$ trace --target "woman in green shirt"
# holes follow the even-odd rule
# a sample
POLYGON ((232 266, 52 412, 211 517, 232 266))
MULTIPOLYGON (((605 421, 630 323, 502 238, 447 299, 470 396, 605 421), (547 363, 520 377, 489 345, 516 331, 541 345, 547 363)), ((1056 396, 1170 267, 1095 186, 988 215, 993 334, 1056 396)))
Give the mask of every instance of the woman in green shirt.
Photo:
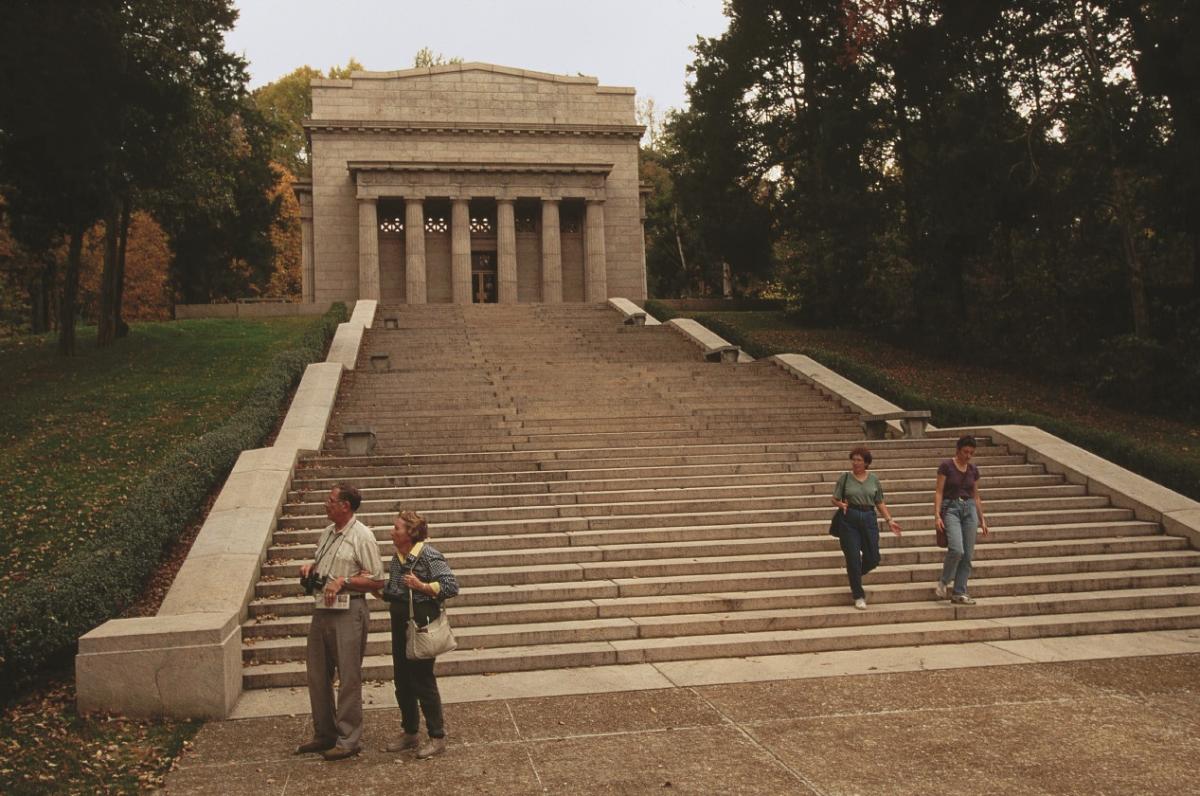
POLYGON ((867 471, 873 459, 871 453, 865 446, 857 446, 850 451, 851 470, 840 477, 833 492, 833 502, 842 512, 838 533, 856 609, 865 610, 867 605, 861 578, 877 567, 880 561, 878 520, 876 510, 881 511, 887 520, 890 530, 897 536, 901 535, 902 528, 892 517, 884 499, 883 489, 877 477, 867 471))

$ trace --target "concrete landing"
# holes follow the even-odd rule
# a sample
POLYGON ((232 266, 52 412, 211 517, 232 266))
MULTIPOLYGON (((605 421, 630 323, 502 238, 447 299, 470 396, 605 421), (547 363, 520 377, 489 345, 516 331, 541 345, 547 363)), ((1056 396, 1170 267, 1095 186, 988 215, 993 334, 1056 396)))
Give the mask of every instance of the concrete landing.
MULTIPOLYGON (((743 794, 1177 794, 1188 790, 1200 746, 1200 653, 953 668, 950 656, 937 671, 895 671, 891 657, 863 660, 889 672, 572 695, 452 702, 446 709, 450 746, 445 756, 424 762, 381 751, 399 730, 396 709, 368 711, 364 754, 347 762, 327 763, 315 756, 293 757, 290 750, 309 736, 308 719, 302 714, 211 723, 203 728, 164 785, 170 794, 392 794, 404 788, 448 794, 734 793, 743 794)), ((1087 654, 1083 638, 1043 640, 991 650, 993 663, 1032 653, 1050 659, 1087 654)), ((1152 650, 1200 644, 1195 633, 1123 635, 1132 653, 1140 642, 1152 650)), ((756 672, 758 662, 724 661, 722 668, 756 672)), ((457 685, 447 681, 447 695, 462 698, 472 677, 457 685)), ((832 653, 845 670, 859 653, 832 653)), ((933 664, 938 656, 926 648, 921 655, 933 664)))
MULTIPOLYGON (((1200 629, 1192 629, 883 648, 737 658, 723 658, 460 676, 438 678, 444 704, 507 699, 638 691, 667 688, 718 685, 779 680, 821 678, 889 672, 903 672, 1183 654, 1200 654, 1200 629)), ((309 702, 305 687, 285 687, 244 691, 230 719, 309 715, 309 702)), ((392 682, 374 681, 364 684, 364 701, 366 709, 396 709, 392 682)))

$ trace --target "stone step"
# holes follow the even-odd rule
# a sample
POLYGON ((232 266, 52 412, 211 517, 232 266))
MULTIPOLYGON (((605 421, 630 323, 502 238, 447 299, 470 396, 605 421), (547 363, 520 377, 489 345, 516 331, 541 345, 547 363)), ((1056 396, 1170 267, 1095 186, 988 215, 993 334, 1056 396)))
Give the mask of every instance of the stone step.
MULTIPOLYGON (((667 447, 648 448, 643 453, 709 455, 722 454, 726 455, 791 454, 806 460, 836 463, 845 467, 848 448, 846 439, 840 437, 822 440, 792 439, 785 435, 775 440, 742 442, 734 440, 714 442, 699 439, 688 443, 677 443, 667 447)), ((931 459, 940 462, 949 452, 947 442, 930 438, 921 440, 891 441, 873 441, 877 470, 890 459, 931 459)), ((334 466, 411 464, 414 457, 379 454, 353 457, 327 454, 302 459, 303 466, 334 466)), ((551 459, 566 455, 575 458, 586 457, 605 458, 606 448, 600 447, 590 451, 548 449, 524 454, 523 459, 551 459)), ((1004 446, 982 444, 976 459, 989 465, 997 459, 1011 455, 1004 446)), ((466 460, 465 456, 429 456, 429 463, 466 460)), ((484 459, 503 460, 510 457, 490 456, 484 459)), ((628 450, 620 450, 620 455, 628 455, 628 450)))
MULTIPOLYGON (((984 619, 970 618, 973 607, 947 608, 945 620, 896 624, 834 626, 694 636, 654 638, 457 650, 439 658, 439 673, 444 676, 481 673, 723 657, 738 657, 894 646, 904 646, 1154 630, 1188 629, 1200 626, 1200 605, 1163 608, 1013 616, 984 619)), ((243 670, 245 688, 300 686, 306 681, 303 661, 254 665, 243 670)), ((391 679, 391 655, 371 655, 364 660, 363 679, 391 679)))
MULTIPOLYGON (((768 484, 764 485, 625 490, 621 491, 511 493, 502 495, 482 496, 421 497, 419 504, 422 511, 440 511, 604 504, 652 504, 663 506, 698 500, 752 500, 762 498, 811 498, 815 505, 829 505, 831 491, 822 483, 802 484, 768 484)), ((987 499, 1076 497, 1087 495, 1084 485, 1060 484, 1024 487, 993 487, 988 489, 987 499)), ((359 511, 363 513, 395 512, 415 504, 413 499, 380 499, 369 491, 365 491, 359 511)), ((283 516, 299 516, 324 515, 323 503, 311 498, 305 502, 290 502, 284 505, 283 516)), ((889 485, 887 496, 889 505, 917 502, 930 497, 927 490, 902 490, 889 485)), ((322 496, 313 492, 313 498, 322 496)))
MULTIPOLYGON (((450 611, 456 628, 503 624, 585 620, 602 618, 665 615, 846 605, 847 597, 845 581, 839 585, 754 591, 732 591, 686 595, 629 597, 490 605, 460 605, 456 598, 450 611)), ((1000 578, 972 578, 971 593, 979 599, 1003 597, 1133 589, 1200 586, 1200 569, 1174 569, 1000 578)), ((259 601, 251 606, 251 619, 242 624, 243 639, 305 637, 311 618, 308 599, 290 597, 271 606, 259 601)), ((931 586, 927 583, 870 583, 870 605, 919 601, 930 598, 931 586)), ((371 631, 386 631, 389 627, 388 604, 372 598, 371 631)))
MULTIPOLYGON (((359 487, 365 502, 390 501, 424 507, 436 500, 492 500, 511 496, 515 502, 533 496, 564 494, 569 502, 592 502, 606 495, 636 496, 640 493, 663 491, 672 495, 699 494, 704 491, 714 494, 756 494, 758 490, 787 490, 789 494, 826 493, 832 489, 830 484, 811 473, 780 473, 721 477, 709 476, 675 479, 616 479, 587 482, 521 482, 498 484, 456 484, 422 487, 359 487)), ((1036 475, 988 476, 988 493, 1021 488, 1055 488, 1064 485, 1060 475, 1036 475)), ((929 477, 915 479, 892 479, 887 483, 888 491, 910 491, 929 487, 929 477)), ((288 493, 287 502, 290 507, 325 497, 326 491, 296 489, 288 493)))
MULTIPOLYGON (((695 522, 661 522, 640 524, 633 518, 621 526, 614 526, 613 518, 565 519, 533 523, 520 521, 447 524, 435 528, 436 538, 443 540, 465 537, 512 537, 556 535, 565 540, 579 538, 634 538, 648 534, 674 539, 711 538, 715 532, 723 538, 735 538, 742 535, 776 535, 776 528, 786 528, 796 535, 819 535, 826 532, 832 512, 764 512, 765 517, 751 517, 739 512, 694 517, 695 522)), ((1014 526, 1052 526, 1058 524, 1124 523, 1132 519, 1132 513, 1126 509, 1106 508, 1074 511, 1070 513, 1050 511, 988 512, 989 526, 996 530, 1014 526)), ((274 534, 274 545, 285 547, 317 543, 321 529, 296 529, 282 528, 274 534)), ((933 532, 933 520, 918 510, 915 519, 904 517, 908 533, 933 532)), ((376 538, 385 542, 391 521, 373 528, 376 538)))
MULTIPOLYGON (((541 556, 556 556, 562 561, 574 549, 599 550, 603 558, 592 560, 628 560, 644 554, 652 558, 659 549, 683 550, 710 547, 727 550, 744 546, 776 553, 766 547, 784 544, 784 549, 807 550, 826 549, 836 544, 825 531, 825 524, 764 523, 737 527, 725 526, 686 526, 675 528, 639 529, 626 532, 600 531, 437 538, 437 549, 459 561, 463 555, 489 556, 521 554, 531 563, 552 563, 537 558, 541 556)), ((1158 524, 1132 520, 1123 522, 1071 523, 1000 527, 993 529, 988 541, 1027 542, 1063 539, 1153 535, 1161 533, 1158 524)), ((316 544, 270 546, 264 572, 289 577, 292 571, 278 572, 269 567, 310 560, 315 554, 316 544)), ((934 546, 935 531, 931 528, 908 529, 901 538, 885 534, 881 538, 881 549, 934 546)), ((385 558, 392 556, 392 544, 383 529, 377 529, 380 555, 385 558)))
MULTIPOLYGON (((503 532, 544 532, 556 530, 571 530, 689 525, 720 519, 748 522, 811 521, 833 513, 826 496, 815 495, 792 498, 765 498, 682 501, 666 504, 648 503, 594 504, 498 509, 431 511, 422 512, 430 524, 440 529, 465 526, 486 525, 503 532)), ((1076 511, 1087 512, 1094 519, 1122 519, 1130 515, 1128 510, 1110 508, 1105 496, 988 500, 988 520, 1017 512, 1031 513, 1076 511)), ((280 517, 280 530, 320 529, 329 523, 326 517, 309 515, 280 517)), ((924 501, 890 506, 892 516, 901 521, 910 517, 922 517, 932 512, 924 501)), ((388 527, 394 520, 394 511, 382 512, 359 512, 358 519, 369 526, 388 527)))
MULTIPOLYGON (((605 558, 604 551, 591 548, 572 548, 573 559, 558 562, 538 563, 538 551, 529 551, 515 558, 459 555, 456 559, 488 564, 484 567, 456 567, 456 576, 463 588, 560 584, 577 582, 631 579, 647 582, 669 578, 729 576, 769 572, 835 569, 843 563, 841 551, 830 542, 829 546, 812 550, 789 549, 784 552, 753 552, 730 551, 712 546, 702 549, 674 551, 694 553, 656 558, 605 558)), ((1077 564, 1083 572, 1093 558, 1119 555, 1140 556, 1158 553, 1188 554, 1187 541, 1179 537, 1152 535, 1145 536, 1060 539, 1026 542, 991 542, 976 546, 973 569, 985 572, 994 562, 1048 559, 1077 564)), ((299 560, 269 565, 256 586, 257 597, 296 595, 302 593, 298 579, 299 560)), ((945 551, 935 546, 884 548, 886 563, 893 568, 941 564, 945 551)))
MULTIPOLYGON (((635 639, 659 639, 687 636, 734 634, 829 627, 852 627, 941 621, 965 611, 945 601, 935 601, 929 591, 912 602, 872 602, 870 611, 855 610, 844 597, 840 605, 624 617, 616 617, 531 623, 456 626, 456 639, 461 650, 635 639)), ((1170 587, 1030 596, 1022 595, 992 597, 969 608, 971 619, 1119 611, 1145 610, 1200 605, 1200 590, 1187 586, 1170 587)), ((259 639, 242 647, 245 664, 302 660, 306 651, 304 637, 259 639)), ((390 654, 391 629, 369 633, 366 655, 390 654)), ((451 622, 455 621, 455 611, 450 610, 451 622)))
MULTIPOLYGON (((546 457, 537 451, 515 456, 509 460, 489 454, 465 455, 457 461, 447 457, 436 463, 425 461, 385 466, 363 461, 358 466, 322 467, 318 477, 342 479, 368 477, 373 475, 408 476, 459 476, 471 473, 502 477, 504 473, 519 473, 534 470, 545 473, 557 470, 581 471, 567 477, 581 478, 670 475, 690 471, 697 475, 700 468, 726 467, 725 472, 818 471, 835 473, 833 480, 846 468, 829 469, 822 463, 815 463, 792 453, 679 455, 654 455, 633 449, 623 456, 607 455, 602 458, 570 457, 571 451, 557 451, 555 459, 546 457)), ((885 485, 887 475, 896 470, 923 471, 928 474, 936 471, 938 459, 921 457, 891 459, 876 472, 885 485)), ((986 463, 989 469, 996 466, 1025 464, 1023 457, 1017 455, 994 456, 986 463)), ((305 479, 314 478, 313 470, 307 469, 299 476, 305 479)))
MULTIPOLYGON (((529 485, 544 486, 550 490, 585 489, 590 483, 615 488, 632 483, 651 485, 661 485, 712 482, 731 483, 741 479, 799 478, 809 482, 826 482, 830 490, 842 471, 833 469, 814 469, 798 463, 743 465, 705 465, 678 467, 628 468, 604 470, 548 471, 530 469, 493 473, 484 472, 426 475, 416 474, 396 475, 393 468, 375 468, 382 474, 368 475, 365 468, 333 476, 323 469, 298 470, 293 482, 293 488, 305 492, 318 490, 325 493, 342 478, 352 479, 358 488, 396 488, 410 490, 442 489, 463 487, 500 488, 529 485)), ((1022 463, 990 465, 986 474, 989 479, 1004 476, 1046 476, 1042 465, 1022 463)), ((921 480, 928 485, 931 473, 928 467, 882 470, 878 474, 886 485, 896 479, 921 480)))
MULTIPOLYGON (((455 598, 455 606, 520 606, 532 603, 553 603, 582 600, 654 598, 686 598, 728 589, 729 585, 706 574, 660 578, 621 578, 601 580, 471 587, 455 598)), ((1180 550, 1137 554, 1078 556, 1072 559, 1044 558, 996 560, 974 570, 972 580, 1016 578, 1044 579, 1133 572, 1165 572, 1198 566, 1200 555, 1191 551, 1180 550)), ((818 569, 785 569, 737 574, 735 586, 747 594, 784 589, 847 588, 844 565, 818 569)), ((297 587, 289 595, 281 592, 286 583, 280 581, 272 585, 277 589, 262 589, 250 605, 250 616, 288 616, 311 613, 311 600, 302 596, 297 587)), ((927 564, 897 566, 885 565, 869 575, 872 588, 885 584, 918 583, 930 587, 941 571, 941 562, 927 564)))

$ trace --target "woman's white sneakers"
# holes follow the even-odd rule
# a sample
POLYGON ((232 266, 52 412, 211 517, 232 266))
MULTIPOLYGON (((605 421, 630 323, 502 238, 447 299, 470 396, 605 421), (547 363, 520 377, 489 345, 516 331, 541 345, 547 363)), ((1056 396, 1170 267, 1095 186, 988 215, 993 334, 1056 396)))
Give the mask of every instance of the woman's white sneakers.
POLYGON ((939 578, 935 586, 935 595, 940 600, 944 600, 948 598, 947 587, 939 578))
POLYGON ((868 606, 865 598, 856 598, 854 602, 854 607, 859 610, 866 610, 868 606))
POLYGON ((413 734, 403 733, 399 741, 389 744, 385 747, 385 751, 392 753, 398 753, 418 749, 420 745, 419 735, 415 733, 413 734))
POLYGON ((417 759, 426 759, 444 753, 446 749, 446 740, 444 736, 440 738, 431 738, 417 750, 416 755, 417 759))
POLYGON ((966 594, 962 594, 954 594, 950 597, 953 604, 966 605, 975 605, 977 601, 966 594))

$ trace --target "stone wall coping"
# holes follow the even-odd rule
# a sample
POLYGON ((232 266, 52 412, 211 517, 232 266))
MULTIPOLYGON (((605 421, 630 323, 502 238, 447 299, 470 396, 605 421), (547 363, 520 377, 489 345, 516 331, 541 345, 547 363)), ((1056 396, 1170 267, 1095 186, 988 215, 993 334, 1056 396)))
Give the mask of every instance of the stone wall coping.
POLYGON ((183 320, 201 318, 243 318, 252 319, 287 316, 296 316, 323 315, 330 307, 332 302, 312 303, 289 302, 267 303, 246 303, 228 302, 207 304, 177 304, 174 309, 176 320, 183 320))
MULTIPOLYGON (((688 318, 675 318, 667 321, 665 325, 673 329, 695 344, 705 353, 717 349, 736 346, 713 332, 696 320, 688 318)), ((754 358, 739 348, 738 363, 753 362, 754 358)))
POLYGON ((1018 425, 998 425, 940 429, 929 436, 952 438, 968 434, 990 437, 1007 445, 1010 449, 1025 455, 1030 462, 1042 464, 1048 472, 1062 475, 1072 483, 1086 486, 1089 494, 1105 495, 1118 507, 1131 509, 1139 520, 1161 523, 1168 534, 1187 538, 1194 549, 1200 549, 1200 502, 1165 487, 1037 427, 1018 425))
MULTIPOLYGON (((902 408, 853 382, 805 355, 787 353, 773 356, 767 360, 784 370, 816 387, 821 393, 834 398, 857 413, 870 415, 903 412, 902 408)), ((901 435, 903 430, 899 421, 887 421, 887 426, 897 435, 901 435)))
POLYGON ((646 128, 642 125, 632 124, 573 124, 494 122, 420 121, 399 121, 352 119, 311 119, 301 122, 307 133, 332 133, 363 132, 397 134, 437 133, 442 134, 482 134, 612 136, 640 139, 646 128))
POLYGON ((241 624, 244 620, 301 452, 320 449, 347 358, 353 368, 364 329, 371 327, 378 304, 372 300, 357 301, 349 322, 340 325, 326 361, 308 365, 273 446, 241 452, 155 617, 110 620, 81 637, 75 663, 78 705, 81 711, 103 710, 139 716, 227 718, 242 691, 241 624))
POLYGON ((625 298, 609 298, 608 305, 612 308, 622 313, 625 317, 629 317, 635 314, 641 314, 645 316, 645 326, 654 326, 661 325, 661 322, 630 300, 625 298))
POLYGON ((349 371, 354 369, 364 330, 362 324, 348 323, 339 324, 329 349, 328 361, 338 362, 349 371))
POLYGON ((127 618, 111 620, 81 636, 79 640, 80 653, 97 653, 149 649, 160 646, 167 640, 176 641, 188 645, 219 643, 239 628, 238 617, 222 612, 198 612, 177 616, 158 616, 127 618))

